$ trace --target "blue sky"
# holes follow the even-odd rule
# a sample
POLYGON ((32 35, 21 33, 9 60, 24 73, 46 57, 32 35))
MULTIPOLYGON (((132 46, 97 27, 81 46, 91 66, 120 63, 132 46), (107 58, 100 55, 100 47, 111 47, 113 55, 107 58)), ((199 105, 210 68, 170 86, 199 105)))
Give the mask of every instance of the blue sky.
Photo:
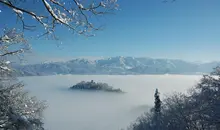
POLYGON ((33 47, 33 53, 41 56, 57 58, 68 58, 80 56, 91 56, 96 57, 105 56, 103 57, 112 56, 132 56, 143 57, 162 58, 181 59, 191 61, 207 61, 220 60, 220 55, 219 51, 220 47, 220 0, 178 0, 174 2, 163 3, 162 0, 118 0, 120 5, 120 10, 114 15, 110 15, 106 16, 101 20, 105 27, 104 31, 97 32, 95 37, 89 38, 72 36, 63 30, 58 31, 61 41, 57 42, 53 41, 41 40, 32 41, 33 47), (62 41, 63 45, 56 46, 62 41))

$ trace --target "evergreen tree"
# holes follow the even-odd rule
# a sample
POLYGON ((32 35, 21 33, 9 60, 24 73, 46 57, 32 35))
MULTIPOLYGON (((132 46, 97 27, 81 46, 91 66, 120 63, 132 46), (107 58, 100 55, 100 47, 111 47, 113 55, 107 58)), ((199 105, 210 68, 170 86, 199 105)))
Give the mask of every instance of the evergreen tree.
POLYGON ((161 94, 157 91, 159 90, 157 88, 154 95, 155 99, 155 100, 154 104, 155 102, 154 109, 154 123, 152 123, 156 126, 154 126, 155 130, 160 130, 161 120, 160 121, 161 113, 161 103, 163 102, 161 102, 159 94, 161 94))
POLYGON ((188 91, 189 93, 185 94, 181 93, 175 93, 168 97, 163 100, 163 106, 160 99, 158 89, 156 89, 155 94, 155 105, 153 109, 149 112, 139 117, 136 122, 131 125, 128 130, 220 130, 220 111, 219 113, 220 107, 220 67, 216 67, 213 72, 209 75, 204 75, 203 77, 197 85, 188 91))

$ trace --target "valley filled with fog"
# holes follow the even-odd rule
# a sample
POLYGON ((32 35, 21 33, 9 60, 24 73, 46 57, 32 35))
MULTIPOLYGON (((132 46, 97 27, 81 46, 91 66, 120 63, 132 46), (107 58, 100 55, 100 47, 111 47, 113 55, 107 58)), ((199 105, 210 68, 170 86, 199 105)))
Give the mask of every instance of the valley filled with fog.
POLYGON ((153 105, 154 101, 154 93, 156 88, 158 88, 162 99, 165 95, 170 94, 175 91, 180 92, 186 92, 186 90, 196 84, 202 76, 184 75, 128 75, 124 76, 112 75, 55 75, 53 76, 41 76, 23 77, 18 79, 22 81, 26 84, 25 89, 29 91, 32 95, 37 96, 38 99, 44 100, 47 102, 48 106, 44 113, 45 123, 45 128, 55 130, 67 129, 84 130, 118 130, 122 128, 125 128, 133 121, 145 111, 149 110, 149 107, 153 105), (93 80, 96 82, 102 82, 107 83, 115 88, 119 88, 126 92, 122 94, 117 93, 99 92, 79 91, 69 90, 69 86, 70 87, 81 81, 89 81, 93 80))

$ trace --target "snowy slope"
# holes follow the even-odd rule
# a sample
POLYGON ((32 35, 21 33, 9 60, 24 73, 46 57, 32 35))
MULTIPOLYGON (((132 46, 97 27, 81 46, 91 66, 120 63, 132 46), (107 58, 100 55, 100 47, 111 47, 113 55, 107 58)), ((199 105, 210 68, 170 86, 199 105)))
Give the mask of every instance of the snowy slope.
POLYGON ((113 57, 94 60, 91 60, 82 58, 74 59, 69 61, 63 62, 50 62, 38 64, 28 65, 17 65, 15 66, 18 71, 21 75, 26 76, 43 75, 66 74, 168 74, 166 73, 175 74, 188 74, 207 73, 211 72, 213 68, 220 64, 220 62, 199 63, 188 62, 181 60, 161 59, 143 58, 125 57, 119 56, 117 57, 113 57))

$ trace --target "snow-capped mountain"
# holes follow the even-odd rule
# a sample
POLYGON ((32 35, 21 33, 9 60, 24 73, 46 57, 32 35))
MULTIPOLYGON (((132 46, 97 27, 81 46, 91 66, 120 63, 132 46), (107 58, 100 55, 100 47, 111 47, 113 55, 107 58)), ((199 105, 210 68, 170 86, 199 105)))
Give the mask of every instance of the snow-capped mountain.
POLYGON ((113 57, 94 60, 91 60, 82 58, 74 59, 69 61, 63 62, 51 62, 38 64, 28 65, 16 65, 15 67, 19 73, 19 75, 26 76, 43 75, 66 74, 188 74, 207 73, 211 72, 213 68, 220 64, 220 62, 198 63, 189 62, 181 60, 161 59, 144 58, 124 57, 121 56, 117 57, 113 57))

